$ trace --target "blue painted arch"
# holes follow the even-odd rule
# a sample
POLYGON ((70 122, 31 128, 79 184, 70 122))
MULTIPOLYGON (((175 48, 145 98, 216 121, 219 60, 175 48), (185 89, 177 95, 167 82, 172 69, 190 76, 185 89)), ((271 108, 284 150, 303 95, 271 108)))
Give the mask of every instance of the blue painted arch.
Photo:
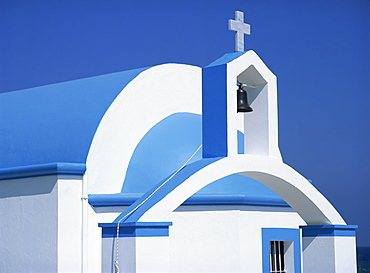
MULTIPOLYGON (((199 146, 201 143, 201 116, 197 114, 187 113, 176 113, 160 121, 150 130, 146 133, 137 146, 130 160, 121 192, 124 193, 144 193, 171 174, 181 167, 199 146)), ((193 158, 191 162, 193 162, 201 159, 201 152, 198 152, 193 158)))

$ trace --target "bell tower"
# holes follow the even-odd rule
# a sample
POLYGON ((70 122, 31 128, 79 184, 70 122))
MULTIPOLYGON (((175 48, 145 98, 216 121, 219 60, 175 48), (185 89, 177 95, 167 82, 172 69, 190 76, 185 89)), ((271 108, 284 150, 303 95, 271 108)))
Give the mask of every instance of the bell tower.
POLYGON ((238 154, 238 141, 237 136, 239 131, 244 135, 244 154, 249 154, 269 156, 281 159, 278 143, 277 95, 276 76, 271 72, 254 51, 236 52, 227 54, 209 65, 203 69, 202 92, 203 99, 202 103, 203 121, 203 158, 232 156, 238 154), (254 112, 241 113, 237 113, 237 97, 238 83, 243 84, 247 92, 248 100, 254 112))
POLYGON ((235 20, 229 20, 229 30, 235 31, 235 52, 227 54, 204 68, 202 72, 202 107, 203 129, 203 158, 232 156, 240 153, 269 156, 281 159, 278 143, 277 110, 277 94, 276 77, 253 51, 244 52, 244 34, 250 34, 250 25, 244 22, 244 14, 240 11, 235 11, 235 20), (243 151, 238 150, 239 136, 243 136, 243 151), (248 102, 252 105, 246 104, 248 102))

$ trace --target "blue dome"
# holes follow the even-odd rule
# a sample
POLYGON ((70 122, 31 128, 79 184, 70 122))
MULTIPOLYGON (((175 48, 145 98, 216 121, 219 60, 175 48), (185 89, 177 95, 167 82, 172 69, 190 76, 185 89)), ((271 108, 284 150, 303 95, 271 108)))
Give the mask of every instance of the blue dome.
POLYGON ((0 130, 1 135, 0 142, 0 169, 14 167, 58 162, 79 163, 85 163, 88 152, 95 132, 105 112, 117 96, 130 81, 147 68, 143 68, 66 82, 0 94, 0 130))

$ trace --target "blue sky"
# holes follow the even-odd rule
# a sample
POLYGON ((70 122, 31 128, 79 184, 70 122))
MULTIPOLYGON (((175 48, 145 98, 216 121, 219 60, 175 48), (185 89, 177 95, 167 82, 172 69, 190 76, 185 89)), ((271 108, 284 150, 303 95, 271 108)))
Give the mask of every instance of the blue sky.
POLYGON ((245 14, 245 22, 251 24, 251 35, 245 37, 246 50, 252 49, 259 55, 278 78, 280 148, 285 162, 313 181, 314 185, 331 201, 349 224, 358 224, 358 245, 370 246, 370 213, 370 159, 370 115, 368 109, 370 98, 369 70, 370 56, 370 0, 291 1, 287 0, 243 1, 232 0, 224 1, 160 1, 86 1, 1 0, 0 8, 0 93, 37 86, 169 62, 183 63, 204 66, 225 54, 234 50, 234 32, 228 31, 227 21, 234 18, 234 10, 242 10, 245 14))

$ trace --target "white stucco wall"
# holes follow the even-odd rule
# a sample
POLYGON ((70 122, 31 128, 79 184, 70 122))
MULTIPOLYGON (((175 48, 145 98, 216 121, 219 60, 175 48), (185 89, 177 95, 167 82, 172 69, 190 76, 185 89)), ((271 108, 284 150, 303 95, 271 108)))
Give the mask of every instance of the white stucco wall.
MULTIPOLYGON (((290 208, 278 207, 246 206, 181 206, 169 215, 165 221, 170 221, 174 223, 169 228, 169 237, 156 237, 120 238, 119 245, 119 257, 120 268, 126 268, 127 272, 134 269, 138 272, 173 272, 262 272, 262 237, 261 228, 277 228, 297 228, 305 223, 301 217, 290 208), (127 266, 127 257, 134 254, 135 265, 132 260, 127 266)), ((111 268, 113 261, 111 256, 116 254, 113 238, 103 239, 103 247, 104 259, 112 262, 111 264, 104 263, 103 268, 111 268)), ((118 215, 112 209, 104 208, 98 216, 101 220, 109 220, 118 215)))
POLYGON ((80 272, 81 268, 81 178, 72 176, 60 177, 54 175, 47 176, 7 180, 0 181, 0 219, 1 223, 0 238, 0 271, 5 273, 14 272, 80 272))
POLYGON ((103 253, 107 247, 104 243, 102 239, 102 231, 100 227, 98 227, 98 223, 109 223, 113 222, 115 218, 127 208, 126 206, 118 207, 100 207, 94 208, 89 205, 88 208, 88 217, 87 221, 88 225, 87 230, 87 241, 84 249, 87 249, 86 253, 86 259, 85 272, 97 273, 101 272, 102 266, 102 256, 104 257, 103 253))
POLYGON ((277 227, 284 228, 296 228, 304 222, 297 213, 288 208, 241 206, 236 206, 220 207, 216 206, 200 207, 188 207, 184 206, 179 208, 167 218, 174 223, 170 228, 170 272, 262 272, 262 245, 261 228, 277 227))
POLYGON ((81 264, 82 254, 82 217, 82 179, 78 176, 59 176, 57 185, 58 195, 58 268, 58 272, 81 272, 82 262, 81 264))
POLYGON ((57 213, 58 209, 57 198, 57 176, 47 176, 26 179, 20 179, 0 181, 0 219, 1 223, 0 238, 0 242, 2 246, 0 249, 0 272, 57 272, 57 235, 58 227, 57 213))
POLYGON ((318 236, 320 237, 306 237, 302 238, 303 262, 303 268, 305 273, 342 273, 357 272, 356 255, 356 241, 355 237, 340 236, 334 237, 318 236))

